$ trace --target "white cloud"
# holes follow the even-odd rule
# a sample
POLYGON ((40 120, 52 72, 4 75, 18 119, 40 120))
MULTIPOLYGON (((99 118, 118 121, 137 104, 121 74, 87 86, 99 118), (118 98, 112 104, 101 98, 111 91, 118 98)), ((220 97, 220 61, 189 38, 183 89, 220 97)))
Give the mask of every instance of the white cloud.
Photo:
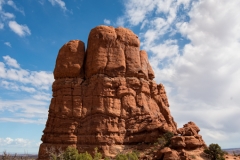
POLYGON ((20 85, 20 89, 23 91, 25 91, 31 93, 36 92, 36 89, 31 87, 21 86, 20 85))
MULTIPOLYGON (((15 59, 14 59, 7 55, 8 56, 3 56, 3 58, 5 62, 8 66, 16 68, 20 68, 20 66, 15 59)), ((10 44, 9 41, 8 43, 10 44)), ((6 45, 7 45, 7 44, 6 43, 6 45)))
POLYGON ((6 20, 15 18, 15 15, 11 13, 7 12, 1 12, 0 15, 1 13, 1 18, 4 22, 6 20))
POLYGON ((124 27, 124 22, 125 24, 124 20, 125 21, 124 17, 118 17, 117 20, 116 25, 119 26, 124 27))
POLYGON ((33 98, 37 100, 39 100, 50 101, 52 96, 50 94, 42 92, 40 92, 34 95, 32 95, 33 98))
POLYGON ((10 82, 3 80, 2 80, 0 84, 0 86, 4 87, 6 89, 15 90, 13 91, 18 91, 19 90, 19 86, 15 83, 10 82))
POLYGON ((53 6, 58 5, 60 7, 62 7, 60 8, 64 11, 68 10, 67 9, 64 1, 60 0, 49 0, 49 1, 53 6))
POLYGON ((33 99, 29 98, 10 100, 5 100, 7 99, 1 100, 0 98, 0 111, 3 113, 9 112, 7 113, 9 114, 2 114, 0 120, 2 122, 9 122, 28 123, 33 123, 44 124, 45 121, 46 123, 47 114, 49 103, 49 101, 45 101, 33 99))
POLYGON ((8 0, 7 3, 8 5, 12 7, 17 11, 23 14, 24 15, 25 15, 24 10, 19 8, 20 7, 17 7, 15 3, 11 0, 8 0))
POLYGON ((4 42, 5 45, 11 47, 11 43, 9 42, 4 42))
POLYGON ((0 0, 0 11, 2 11, 2 5, 4 4, 4 0, 0 0))
POLYGON ((240 1, 236 0, 229 1, 221 0, 213 0, 189 1, 191 0, 166 1, 162 0, 158 1, 152 0, 151 5, 149 0, 140 2, 135 0, 130 0, 125 4, 126 10, 124 15, 117 20, 123 19, 124 25, 137 26, 141 29, 140 36, 142 48, 148 51, 150 56, 149 58, 156 75, 156 81, 163 83, 166 87, 171 107, 172 114, 180 127, 188 121, 193 121, 200 126, 203 137, 207 143, 218 143, 224 147, 239 147, 235 140, 240 139, 239 134, 239 126, 240 102, 240 88, 239 84, 240 74, 240 31, 240 21, 238 20, 240 16, 240 1), (176 39, 175 33, 179 34, 176 39))
POLYGON ((27 157, 28 154, 37 154, 36 151, 37 150, 38 150, 40 143, 34 140, 27 139, 23 138, 15 138, 8 137, 4 138, 0 138, 0 145, 1 149, 6 150, 8 154, 16 154, 14 153, 21 154, 23 157, 25 153, 27 157))
POLYGON ((3 29, 4 28, 4 24, 0 22, 0 29, 3 29))
MULTIPOLYGON (((32 71, 26 70, 21 68, 17 61, 9 56, 3 56, 5 63, 0 62, 0 78, 17 83, 20 83, 26 85, 30 85, 35 88, 37 88, 40 90, 48 90, 51 85, 53 81, 53 75, 51 72, 41 71, 32 71), (8 69, 6 66, 6 65, 10 67, 8 69)), ((26 92, 26 90, 30 91, 29 88, 27 89, 25 89, 26 92)))
POLYGON ((109 25, 111 24, 111 21, 107 19, 104 19, 104 24, 109 25))
POLYGON ((31 32, 27 25, 21 25, 19 24, 15 21, 9 21, 8 26, 9 24, 10 29, 18 35, 22 37, 27 35, 31 35, 31 32))
POLYGON ((38 2, 42 5, 44 5, 44 0, 38 0, 38 2))
POLYGON ((30 93, 36 92, 36 89, 32 87, 22 86, 24 85, 19 85, 18 83, 14 82, 7 81, 5 80, 1 80, 0 82, 0 86, 6 89, 16 91, 22 91, 30 93))
POLYGON ((45 124, 47 116, 47 112, 49 105, 51 97, 50 91, 49 89, 53 81, 53 77, 52 73, 44 71, 32 71, 26 70, 21 68, 17 61, 9 56, 3 56, 4 62, 0 62, 0 87, 9 90, 4 92, 8 95, 8 99, 4 98, 3 93, 0 97, 0 112, 1 116, 0 121, 9 122, 26 123, 30 123, 45 124))
POLYGON ((14 146, 23 147, 30 146, 32 142, 33 141, 27 140, 29 139, 17 138, 13 139, 13 138, 8 137, 6 138, 0 138, 0 146, 14 146))
MULTIPOLYGON (((42 119, 32 120, 34 119, 24 118, 19 118, 21 119, 17 118, 10 118, 2 117, 1 119, 0 117, 0 122, 12 122, 17 123, 32 124, 46 124, 46 120, 47 120, 46 118, 42 119)), ((37 115, 31 115, 31 117, 35 116, 37 115)), ((25 114, 23 115, 27 115, 29 114, 25 114)))

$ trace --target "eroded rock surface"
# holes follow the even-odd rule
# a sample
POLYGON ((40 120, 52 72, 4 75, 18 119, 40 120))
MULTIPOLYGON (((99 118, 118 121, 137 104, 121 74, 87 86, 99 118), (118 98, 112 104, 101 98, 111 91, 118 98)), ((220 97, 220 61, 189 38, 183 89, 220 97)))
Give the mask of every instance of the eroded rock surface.
MULTIPOLYGON (((190 127, 177 130, 177 126, 172 117, 169 110, 169 105, 165 89, 162 84, 157 84, 154 80, 154 73, 149 63, 147 53, 140 50, 140 43, 138 37, 131 31, 125 28, 115 28, 107 26, 99 26, 91 30, 89 36, 87 50, 85 51, 84 43, 78 40, 74 40, 65 44, 59 51, 54 72, 54 76, 55 80, 52 85, 53 97, 50 104, 48 117, 42 138, 42 143, 39 150, 39 160, 44 159, 48 159, 46 152, 46 147, 65 148, 68 146, 75 146, 80 152, 84 151, 92 152, 96 146, 106 156, 114 156, 129 146, 136 145, 140 143, 154 143, 160 135, 168 131, 181 134, 183 136, 177 137, 173 140, 175 147, 194 147, 200 145, 200 142, 194 142, 200 139, 197 134, 198 130, 196 126, 190 125, 190 127)), ((175 158, 176 153, 166 149, 166 153, 175 158)))
POLYGON ((171 140, 171 144, 172 148, 179 149, 184 149, 192 150, 201 148, 206 147, 206 145, 202 138, 202 136, 198 134, 200 130, 198 126, 193 122, 189 122, 182 127, 184 128, 180 128, 177 130, 178 136, 174 136, 171 140))

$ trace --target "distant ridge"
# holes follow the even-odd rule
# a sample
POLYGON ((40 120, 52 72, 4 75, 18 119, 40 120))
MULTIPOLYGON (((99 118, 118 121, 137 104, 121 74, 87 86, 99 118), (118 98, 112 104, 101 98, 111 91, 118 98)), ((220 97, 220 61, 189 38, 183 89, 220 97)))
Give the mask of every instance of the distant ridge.
POLYGON ((233 152, 236 152, 234 153, 238 155, 239 153, 240 155, 240 148, 228 148, 226 149, 221 149, 223 150, 229 153, 229 154, 233 154, 233 152))

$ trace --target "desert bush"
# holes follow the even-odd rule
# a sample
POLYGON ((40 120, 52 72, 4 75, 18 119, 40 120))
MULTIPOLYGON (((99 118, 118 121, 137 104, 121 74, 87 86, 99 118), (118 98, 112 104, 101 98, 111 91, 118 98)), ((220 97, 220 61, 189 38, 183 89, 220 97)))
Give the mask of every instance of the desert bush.
POLYGON ((158 143, 162 149, 163 148, 164 148, 166 144, 167 143, 165 138, 164 137, 160 137, 159 139, 158 137, 158 143))
POLYGON ((10 154, 5 151, 4 150, 2 155, 0 155, 1 160, 2 159, 3 160, 20 160, 18 159, 25 160, 30 160, 32 159, 28 157, 28 154, 25 154, 25 156, 18 156, 16 153, 13 155, 10 154))
POLYGON ((175 135, 171 132, 168 132, 164 134, 163 137, 165 138, 166 142, 165 147, 168 146, 170 146, 171 142, 171 138, 175 135))
POLYGON ((11 155, 5 151, 3 151, 2 157, 1 155, 2 160, 13 160, 11 159, 15 160, 17 156, 17 154, 13 155, 11 155))
POLYGON ((140 152, 137 150, 133 150, 133 152, 138 158, 140 156, 140 152))
POLYGON ((136 153, 134 152, 130 152, 132 153, 127 153, 125 154, 121 153, 116 156, 116 160, 138 160, 138 157, 136 153))
POLYGON ((161 148, 168 147, 169 147, 171 143, 171 138, 175 135, 171 132, 166 132, 166 133, 159 138, 158 137, 158 142, 157 142, 160 146, 161 148))
POLYGON ((79 153, 76 159, 71 159, 74 160, 93 160, 92 156, 87 152, 83 153, 79 153))
POLYGON ((76 148, 72 147, 67 147, 67 148, 63 154, 63 156, 64 160, 76 160, 78 156, 78 150, 76 148))
POLYGON ((64 152, 60 149, 56 149, 52 147, 46 149, 46 153, 48 153, 50 160, 98 160, 102 159, 102 155, 99 151, 98 153, 98 148, 95 148, 94 157, 90 156, 92 155, 87 152, 83 153, 78 153, 78 151, 75 147, 71 147, 69 146, 64 152))
POLYGON ((224 160, 225 158, 223 157, 224 153, 221 148, 218 144, 210 144, 208 148, 204 150, 204 154, 205 152, 211 160, 224 160))
POLYGON ((94 156, 93 160, 98 160, 102 159, 102 155, 99 151, 98 153, 98 148, 96 147, 95 149, 94 156))
POLYGON ((48 147, 46 148, 46 152, 48 155, 50 160, 64 160, 63 156, 64 152, 60 147, 56 149, 57 148, 52 147, 48 147))

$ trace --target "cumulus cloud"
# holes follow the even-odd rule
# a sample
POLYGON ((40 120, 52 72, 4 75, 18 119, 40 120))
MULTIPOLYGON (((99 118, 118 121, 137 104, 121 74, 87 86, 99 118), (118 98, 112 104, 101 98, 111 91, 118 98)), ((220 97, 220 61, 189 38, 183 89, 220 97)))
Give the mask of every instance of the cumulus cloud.
POLYGON ((27 139, 19 138, 14 139, 9 137, 5 138, 0 138, 0 146, 8 146, 12 145, 13 146, 25 147, 31 145, 32 142, 31 141, 27 139))
POLYGON ((183 0, 172 0, 168 1, 160 0, 148 0, 140 2, 135 0, 129 0, 125 5, 126 9, 124 15, 118 18, 117 21, 121 18, 124 25, 137 26, 140 28, 140 36, 142 48, 148 51, 150 62, 155 71, 156 81, 165 85, 167 90, 171 106, 170 108, 175 119, 180 127, 187 122, 191 120, 200 126, 203 137, 207 143, 218 143, 225 148, 232 147, 239 147, 235 140, 240 138, 238 133, 240 132, 237 122, 240 121, 240 110, 239 106, 240 102, 240 88, 239 84, 240 74, 240 53, 240 22, 237 17, 240 17, 240 1, 236 0, 228 1, 222 0, 214 1, 203 0, 199 1, 183 0))
POLYGON ((1 149, 5 150, 10 154, 16 154, 14 153, 21 154, 26 154, 27 157, 27 154, 37 154, 36 152, 38 149, 41 142, 39 142, 34 140, 23 138, 17 137, 19 138, 7 137, 1 137, 0 140, 0 145, 1 149), (24 150, 23 148, 24 146, 24 150))
POLYGON ((53 6, 57 5, 64 11, 68 10, 67 9, 64 1, 60 0, 49 0, 49 1, 53 6))
POLYGON ((8 0, 7 3, 8 5, 12 7, 17 11, 23 14, 24 15, 25 15, 24 10, 19 8, 20 7, 17 7, 15 3, 11 0, 8 0))
POLYGON ((17 123, 32 124, 42 124, 42 125, 46 124, 47 118, 47 117, 40 119, 35 119, 37 120, 31 119, 30 118, 31 118, 38 115, 34 114, 28 114, 24 113, 26 114, 15 114, 18 115, 22 115, 28 117, 28 118, 15 118, 9 117, 11 118, 7 117, 2 117, 0 118, 0 122, 12 122, 17 123))
POLYGON ((1 14, 1 18, 4 22, 6 20, 15 18, 15 15, 11 13, 7 12, 2 12, 1 14))
MULTIPOLYGON (((23 85, 30 85, 34 88, 38 88, 38 90, 48 90, 51 85, 53 81, 53 76, 51 72, 41 71, 32 71, 26 70, 21 68, 17 61, 9 56, 3 56, 4 62, 6 63, 0 62, 0 78, 4 80, 10 84, 16 84, 11 86, 19 86, 19 82, 20 83, 23 85), (7 81, 11 81, 11 83, 9 82, 7 81)), ((22 87, 21 90, 29 91, 30 92, 34 90, 32 89, 31 88, 31 87, 27 89, 22 87)), ((6 85, 6 83, 5 82, 5 86, 9 86, 11 85, 6 85)))
POLYGON ((46 93, 42 92, 40 92, 38 93, 33 95, 32 97, 37 100, 41 100, 50 101, 51 97, 51 94, 46 93))
POLYGON ((4 43, 6 46, 11 47, 11 43, 9 42, 4 42, 4 43))
MULTIPOLYGON (((3 56, 3 58, 5 62, 8 66, 16 68, 20 68, 20 66, 15 59, 14 59, 7 55, 8 56, 3 56)), ((9 43, 9 42, 8 41, 8 43, 9 43)), ((7 44, 6 43, 6 45, 7 45, 7 44)))
POLYGON ((30 96, 29 98, 27 98, 16 100, 18 99, 12 100, 1 100, 0 98, 0 111, 3 113, 9 113, 7 114, 2 114, 0 118, 0 122, 9 122, 24 123, 28 123, 45 124, 47 118, 47 114, 49 103, 49 101, 45 101, 33 99, 32 100, 30 96))
POLYGON ((0 29, 3 29, 4 28, 4 24, 0 22, 0 29))
POLYGON ((2 98, 5 96, 3 95, 0 96, 0 112, 1 116, 0 121, 8 122, 27 123, 31 123, 44 124, 46 121, 47 112, 49 104, 51 97, 50 91, 49 89, 53 81, 53 76, 51 72, 43 71, 31 71, 21 68, 19 63, 13 58, 7 55, 8 56, 3 56, 3 62, 0 62, 0 88, 5 89, 5 94, 11 94, 6 98, 2 98))
POLYGON ((111 21, 107 19, 104 19, 104 24, 109 25, 111 24, 111 21))
POLYGON ((11 30, 21 37, 23 37, 27 35, 31 35, 31 32, 27 25, 23 25, 19 24, 15 21, 9 21, 9 22, 8 24, 11 30))
POLYGON ((4 0, 0 0, 0 11, 2 11, 2 5, 4 4, 4 0))
MULTIPOLYGON (((4 28, 4 24, 8 24, 8 27, 14 32, 20 36, 23 37, 27 35, 31 35, 31 32, 27 25, 22 25, 18 23, 13 19, 15 19, 15 15, 12 13, 4 11, 3 6, 6 5, 4 6, 8 5, 12 7, 17 11, 25 15, 24 10, 19 8, 12 0, 6 0, 8 1, 2 0, 0 2, 0 29, 2 29, 4 28)), ((4 43, 9 46, 10 43, 8 42, 4 43)))

